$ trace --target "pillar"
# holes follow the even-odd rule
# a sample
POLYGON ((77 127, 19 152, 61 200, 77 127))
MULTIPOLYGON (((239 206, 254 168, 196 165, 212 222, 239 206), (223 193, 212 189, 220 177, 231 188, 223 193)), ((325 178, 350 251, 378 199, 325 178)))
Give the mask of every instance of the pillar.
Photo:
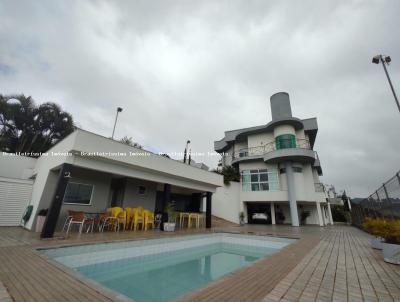
POLYGON ((333 221, 331 209, 331 206, 329 202, 328 201, 327 205, 329 220, 331 225, 335 224, 333 222, 333 221))
POLYGON ((271 208, 271 221, 272 225, 275 225, 276 224, 275 211, 274 203, 272 203, 270 204, 271 208))
POLYGON ((206 195, 206 228, 211 228, 211 224, 212 202, 212 194, 211 192, 207 192, 206 195))
POLYGON ((171 185, 169 184, 164 184, 164 189, 163 194, 161 212, 162 210, 162 215, 160 227, 160 230, 164 230, 164 223, 167 222, 168 222, 168 213, 166 213, 166 208, 170 202, 171 194, 171 185))
POLYGON ((324 226, 323 221, 321 210, 321 207, 319 202, 316 202, 317 213, 318 215, 319 224, 320 226, 324 226))
POLYGON ((324 226, 327 225, 326 220, 325 208, 323 205, 321 208, 323 224, 324 226))
POLYGON ((52 238, 56 227, 62 205, 63 199, 68 182, 69 178, 71 178, 72 174, 73 165, 66 163, 64 163, 60 169, 56 186, 48 212, 41 234, 40 238, 52 238))
POLYGON ((292 166, 292 162, 286 162, 285 165, 286 174, 288 191, 288 197, 289 201, 292 226, 294 226, 298 227, 299 225, 299 221, 297 205, 296 196, 294 177, 292 166))

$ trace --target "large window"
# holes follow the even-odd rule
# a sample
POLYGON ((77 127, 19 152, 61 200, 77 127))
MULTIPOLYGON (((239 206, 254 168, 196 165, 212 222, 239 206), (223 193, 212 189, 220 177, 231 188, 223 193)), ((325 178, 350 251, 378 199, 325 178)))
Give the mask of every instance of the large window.
POLYGON ((64 203, 69 204, 89 205, 91 204, 91 200, 93 189, 93 185, 84 184, 69 182, 67 185, 63 201, 64 203))
POLYGON ((278 172, 274 170, 269 171, 266 169, 261 169, 259 170, 243 170, 241 174, 242 186, 242 191, 275 191, 279 190, 278 172))
POLYGON ((278 150, 281 149, 292 148, 296 148, 296 140, 295 135, 289 134, 283 134, 285 135, 280 135, 275 138, 276 149, 278 150))

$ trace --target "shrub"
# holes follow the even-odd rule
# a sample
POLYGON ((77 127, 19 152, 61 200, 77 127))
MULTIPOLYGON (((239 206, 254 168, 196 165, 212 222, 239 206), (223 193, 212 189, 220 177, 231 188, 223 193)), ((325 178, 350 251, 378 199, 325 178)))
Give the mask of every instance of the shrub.
POLYGON ((331 208, 333 222, 350 222, 350 213, 347 211, 346 211, 344 207, 340 205, 332 205, 331 208))
POLYGON ((375 236, 384 238, 386 243, 396 244, 400 244, 400 219, 395 220, 389 219, 390 220, 379 218, 366 218, 363 224, 364 230, 371 234, 375 236))

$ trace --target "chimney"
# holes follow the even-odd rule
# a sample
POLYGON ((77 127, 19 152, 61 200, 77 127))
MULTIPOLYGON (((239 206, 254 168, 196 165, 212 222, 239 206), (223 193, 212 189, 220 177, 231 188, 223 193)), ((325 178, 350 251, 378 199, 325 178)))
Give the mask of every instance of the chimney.
POLYGON ((285 92, 280 92, 273 94, 270 98, 271 111, 272 115, 272 119, 273 121, 292 117, 291 107, 290 105, 289 94, 285 92))

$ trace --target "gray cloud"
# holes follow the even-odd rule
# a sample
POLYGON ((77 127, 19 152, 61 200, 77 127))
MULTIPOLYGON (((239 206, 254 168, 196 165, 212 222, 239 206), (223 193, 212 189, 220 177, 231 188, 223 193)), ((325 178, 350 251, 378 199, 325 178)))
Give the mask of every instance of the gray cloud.
MULTIPOLYGON (((400 25, 397 15, 400 8, 400 3, 392 1, 251 1, 85 1, 1 1, 0 7, 0 85, 2 93, 25 93, 40 101, 57 101, 74 116, 79 126, 106 136, 111 135, 115 107, 123 107, 116 133, 117 138, 128 135, 152 150, 169 152, 182 150, 187 138, 191 138, 193 151, 202 152, 213 151, 213 141, 221 138, 224 131, 266 123, 270 119, 269 96, 278 91, 290 92, 294 116, 302 118, 317 116, 319 129, 316 145, 324 170, 323 181, 347 190, 352 196, 365 196, 396 172, 400 165, 399 146, 400 118, 381 67, 370 63, 371 57, 377 53, 391 54, 394 60, 389 70, 399 92, 400 74, 400 45, 396 30, 400 25)), ((217 163, 218 157, 197 158, 212 166, 217 163)))

